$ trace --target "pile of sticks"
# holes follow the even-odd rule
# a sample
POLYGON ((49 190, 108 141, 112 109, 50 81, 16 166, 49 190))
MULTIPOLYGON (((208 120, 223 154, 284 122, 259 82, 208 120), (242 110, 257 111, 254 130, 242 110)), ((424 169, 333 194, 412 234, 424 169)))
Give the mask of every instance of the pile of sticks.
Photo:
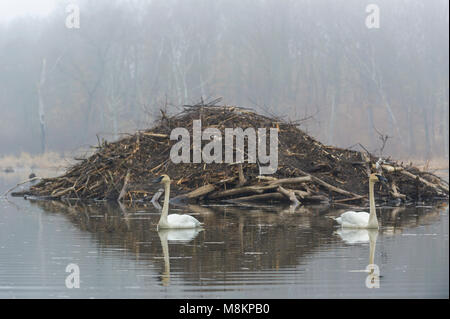
POLYGON ((150 201, 161 187, 149 182, 160 174, 168 174, 172 180, 172 196, 177 200, 197 201, 266 202, 285 202, 299 204, 323 202, 341 203, 366 201, 368 192, 368 175, 372 172, 382 173, 389 181, 389 186, 378 185, 377 196, 378 200, 402 202, 433 201, 439 199, 448 199, 449 190, 447 182, 432 173, 422 171, 413 166, 381 159, 367 152, 362 152, 324 145, 301 130, 298 122, 260 115, 249 109, 211 104, 186 105, 180 114, 169 116, 164 112, 152 128, 125 137, 113 143, 103 142, 94 154, 70 168, 64 175, 54 178, 44 178, 26 191, 12 193, 16 196, 31 196, 48 199, 110 200, 129 201, 150 201), (177 141, 170 140, 171 131, 178 127, 186 128, 192 134, 193 120, 201 119, 203 128, 214 127, 224 133, 225 128, 276 128, 278 132, 278 169, 274 175, 261 176, 258 164, 245 161, 241 163, 173 163, 170 158, 170 149, 177 141))

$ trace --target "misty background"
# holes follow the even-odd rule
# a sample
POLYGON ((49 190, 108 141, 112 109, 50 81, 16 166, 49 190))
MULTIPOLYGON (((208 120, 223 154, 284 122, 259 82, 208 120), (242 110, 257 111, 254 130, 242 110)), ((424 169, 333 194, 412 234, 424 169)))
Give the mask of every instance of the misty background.
MULTIPOLYGON (((449 158, 449 4, 447 0, 336 0, 180 0, 128 1, 94 0, 88 1, 57 1, 51 12, 35 16, 24 15, 0 20, 0 155, 25 153, 38 154, 46 151, 69 152, 97 143, 97 136, 112 141, 126 133, 149 127, 159 115, 159 108, 165 108, 172 114, 179 111, 180 105, 223 97, 222 103, 252 108, 264 114, 279 116, 287 120, 305 119, 300 127, 323 143, 348 148, 360 143, 372 152, 381 147, 380 133, 389 137, 383 153, 402 159, 418 159, 449 158), (66 28, 66 7, 71 2, 80 6, 80 29, 66 28), (380 9, 380 29, 366 28, 366 5, 376 3, 380 9)), ((9 10, 3 4, 0 10, 9 10)))

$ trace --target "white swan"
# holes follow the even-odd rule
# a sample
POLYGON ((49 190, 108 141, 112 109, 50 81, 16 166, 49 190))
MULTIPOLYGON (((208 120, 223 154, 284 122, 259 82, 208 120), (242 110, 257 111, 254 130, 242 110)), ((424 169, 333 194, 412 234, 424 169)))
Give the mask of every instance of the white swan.
POLYGON ((169 204, 170 192, 170 180, 169 176, 164 174, 152 182, 159 183, 163 183, 165 192, 164 197, 164 202, 161 216, 158 225, 157 229, 178 228, 176 229, 185 228, 194 228, 203 226, 197 219, 189 215, 172 214, 168 215, 169 204))
POLYGON ((335 218, 336 222, 340 224, 344 228, 351 228, 374 229, 378 229, 379 227, 376 212, 374 194, 374 184, 377 182, 387 182, 386 178, 380 175, 376 174, 371 174, 369 178, 369 194, 370 210, 370 214, 366 212, 361 212, 349 211, 345 212, 339 217, 335 218))

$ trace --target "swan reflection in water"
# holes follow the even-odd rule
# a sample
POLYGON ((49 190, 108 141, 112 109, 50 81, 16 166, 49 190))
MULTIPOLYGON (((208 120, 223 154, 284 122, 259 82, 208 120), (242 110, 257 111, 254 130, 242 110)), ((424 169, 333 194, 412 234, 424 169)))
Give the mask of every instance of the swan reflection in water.
POLYGON ((164 259, 164 270, 161 277, 163 287, 164 286, 168 286, 170 283, 170 259, 168 243, 169 241, 174 242, 183 243, 187 243, 194 239, 203 229, 201 228, 191 228, 187 229, 160 229, 158 232, 162 248, 164 259))
POLYGON ((380 286, 379 282, 380 274, 379 268, 374 262, 375 251, 378 234, 378 229, 346 229, 342 228, 335 231, 343 241, 348 244, 356 244, 365 243, 369 242, 370 247, 369 256, 369 263, 364 271, 368 273, 368 275, 366 278, 365 283, 367 288, 379 288, 380 286))

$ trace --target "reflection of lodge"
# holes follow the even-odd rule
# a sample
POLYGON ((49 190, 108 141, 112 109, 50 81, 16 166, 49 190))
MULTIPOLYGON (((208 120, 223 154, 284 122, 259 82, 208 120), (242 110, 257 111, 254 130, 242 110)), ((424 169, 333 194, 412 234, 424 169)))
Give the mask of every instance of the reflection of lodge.
MULTIPOLYGON (((277 269, 284 267, 295 266, 301 263, 301 257, 315 252, 319 247, 341 241, 340 236, 332 235, 336 228, 333 220, 324 216, 330 212, 329 207, 302 208, 294 214, 284 208, 268 207, 264 208, 213 206, 208 207, 192 206, 185 207, 205 224, 205 230, 190 238, 188 243, 178 244, 158 233, 156 229, 160 214, 156 209, 145 207, 120 207, 116 202, 89 206, 81 203, 67 205, 61 202, 34 201, 47 212, 63 213, 78 227, 93 234, 102 248, 125 248, 135 254, 137 259, 150 261, 161 265, 163 284, 169 281, 170 271, 183 271, 183 276, 193 280, 199 280, 200 273, 203 278, 215 278, 243 268, 250 270, 277 269), (170 251, 170 257, 190 257, 172 259, 164 258, 170 251), (164 248, 164 242, 168 240, 168 246, 164 248)), ((399 208, 378 210, 382 227, 379 233, 384 234, 403 232, 403 228, 408 228, 430 223, 439 219, 439 208, 399 208)), ((340 211, 333 211, 337 216, 340 211)))

